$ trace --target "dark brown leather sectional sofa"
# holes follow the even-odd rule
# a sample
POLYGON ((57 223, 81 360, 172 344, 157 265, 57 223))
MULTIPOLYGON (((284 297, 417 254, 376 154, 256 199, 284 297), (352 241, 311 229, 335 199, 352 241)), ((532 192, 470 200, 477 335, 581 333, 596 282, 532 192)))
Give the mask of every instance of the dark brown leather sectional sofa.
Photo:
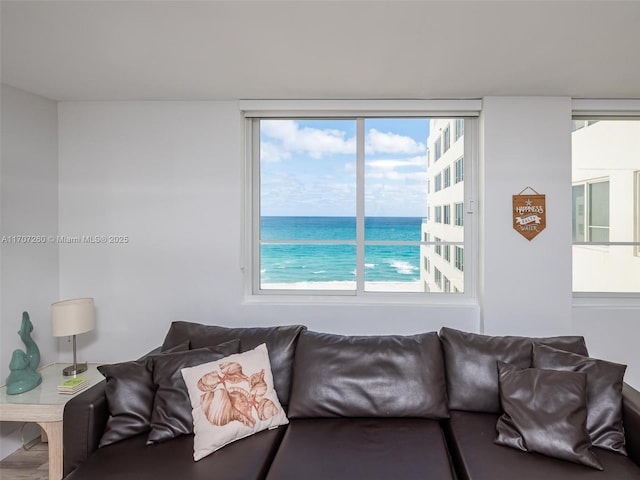
POLYGON ((582 337, 559 337, 540 339, 475 335, 446 328, 441 331, 408 336, 343 336, 309 332, 303 325, 266 328, 228 328, 174 321, 162 346, 163 351, 188 341, 191 350, 239 338, 242 352, 266 342, 280 404, 287 410, 289 425, 267 430, 232 443, 195 463, 193 459, 193 434, 146 446, 147 433, 141 433, 103 447, 98 447, 110 414, 103 381, 68 402, 64 414, 64 473, 67 480, 195 480, 424 479, 525 480, 616 479, 640 479, 640 393, 624 385, 622 412, 626 454, 595 448, 604 470, 495 444, 496 423, 500 415, 500 398, 496 396, 498 359, 527 369, 531 364, 533 341, 583 355, 587 353, 582 337))

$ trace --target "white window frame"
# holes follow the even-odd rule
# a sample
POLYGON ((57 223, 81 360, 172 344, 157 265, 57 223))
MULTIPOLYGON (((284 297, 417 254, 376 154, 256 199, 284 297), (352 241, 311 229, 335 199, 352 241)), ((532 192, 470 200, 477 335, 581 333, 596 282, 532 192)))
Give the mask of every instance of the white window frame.
POLYGON ((456 269, 462 272, 464 271, 464 249, 463 247, 455 246, 455 265, 454 265, 456 269))
POLYGON ((451 130, 450 125, 447 125, 444 130, 443 133, 443 139, 442 154, 446 153, 449 149, 451 144, 451 137, 450 132, 451 130))
POLYGON ((464 122, 462 122, 458 120, 456 120, 455 137, 454 141, 457 141, 464 133, 464 122))
POLYGON ((446 225, 450 225, 451 223, 451 204, 444 204, 442 208, 442 223, 446 225))
POLYGON ((456 202, 454 205, 455 217, 455 226, 464 226, 464 204, 460 202, 456 202))
POLYGON ((464 181, 464 157, 461 157, 454 162, 455 172, 455 177, 454 184, 464 181))
POLYGON ((442 154, 442 139, 441 137, 437 139, 435 145, 435 161, 437 161, 441 158, 442 154))
POLYGON ((635 248, 635 255, 640 257, 640 170, 635 172, 635 210, 634 214, 635 228, 635 236, 634 241, 638 243, 635 248))
MULTIPOLYGON (((573 99, 572 104, 572 120, 585 120, 640 119, 640 100, 611 100, 589 99, 573 99)), ((595 306, 616 307, 640 307, 640 293, 631 292, 573 292, 573 304, 577 307, 591 307, 595 306)), ((629 245, 629 242, 572 242, 572 246, 581 244, 590 245, 629 245)), ((640 250, 640 237, 630 243, 640 250)), ((640 223, 639 215, 635 217, 640 223)), ((575 182, 579 184, 584 182, 575 182)))
POLYGON ((443 178, 442 182, 443 186, 442 188, 445 189, 451 186, 451 166, 447 166, 443 171, 443 178))
POLYGON ((434 222, 437 223, 443 223, 443 207, 440 205, 434 207, 434 213, 435 211, 434 218, 434 222))
MULTIPOLYGON (((572 184, 572 188, 580 186, 584 188, 584 221, 585 225, 584 240, 580 241, 574 241, 572 245, 604 246, 608 246, 611 242, 601 242, 592 240, 592 229, 606 229, 609 235, 610 229, 610 219, 608 225, 604 226, 596 225, 591 225, 592 196, 591 191, 591 187, 597 184, 606 183, 611 184, 608 176, 584 181, 580 181, 572 184)), ((610 195, 608 201, 610 205, 610 195)))
MULTIPOLYGON (((476 176, 479 146, 478 135, 478 120, 481 104, 481 100, 405 101, 313 101, 246 100, 238 103, 244 122, 245 180, 243 218, 243 243, 241 267, 244 273, 244 302, 249 303, 287 303, 332 302, 343 303, 362 302, 381 303, 456 304, 477 304, 477 281, 478 237, 477 216, 472 206, 476 204, 478 192, 476 176), (256 124, 261 119, 290 119, 355 118, 359 117, 370 118, 464 118, 466 125, 465 155, 470 161, 466 162, 465 204, 468 205, 463 244, 472 260, 465 274, 464 292, 453 296, 435 292, 378 292, 364 291, 364 280, 359 280, 356 290, 343 291, 317 290, 282 290, 260 289, 260 263, 258 246, 260 225, 259 160, 260 136, 256 124)), ((416 241, 416 244, 431 246, 434 242, 416 241)), ((358 209, 363 209, 363 198, 358 198, 358 209)), ((363 185, 364 176, 357 181, 363 185)), ((355 241, 364 243, 364 238, 355 241)), ((358 218, 364 214, 359 211, 358 218)))

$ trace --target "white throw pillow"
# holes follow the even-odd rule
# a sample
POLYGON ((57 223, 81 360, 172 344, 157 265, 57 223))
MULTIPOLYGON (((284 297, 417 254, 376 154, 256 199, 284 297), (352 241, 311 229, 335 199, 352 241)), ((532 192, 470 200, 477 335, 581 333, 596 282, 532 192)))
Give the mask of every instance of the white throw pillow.
POLYGON ((182 369, 181 372, 189 393, 192 409, 194 428, 194 460, 198 460, 232 442, 264 430, 278 427, 289 423, 275 391, 267 348, 264 343, 254 349, 243 353, 231 355, 220 360, 182 369))

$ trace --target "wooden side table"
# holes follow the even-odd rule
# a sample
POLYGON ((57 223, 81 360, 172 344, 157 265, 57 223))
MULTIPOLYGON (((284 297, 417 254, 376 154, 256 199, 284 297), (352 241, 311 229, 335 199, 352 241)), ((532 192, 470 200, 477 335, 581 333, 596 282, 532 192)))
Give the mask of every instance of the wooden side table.
POLYGON ((0 387, 0 421, 34 422, 39 424, 48 438, 49 480, 61 480, 63 470, 63 413, 65 404, 76 395, 105 379, 97 370, 98 363, 89 363, 87 371, 80 374, 79 376, 88 380, 89 384, 86 388, 73 395, 57 393, 57 385, 73 377, 63 376, 62 370, 69 363, 51 363, 39 369, 42 376, 42 383, 36 388, 24 393, 13 395, 8 395, 5 386, 0 387))

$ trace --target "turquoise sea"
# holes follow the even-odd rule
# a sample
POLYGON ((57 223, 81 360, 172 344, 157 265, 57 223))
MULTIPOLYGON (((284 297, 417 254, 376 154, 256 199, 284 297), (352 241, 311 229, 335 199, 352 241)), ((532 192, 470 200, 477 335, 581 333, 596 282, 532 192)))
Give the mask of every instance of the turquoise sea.
MULTIPOLYGON (((340 244, 321 245, 288 243, 284 244, 262 244, 261 255, 261 283, 287 283, 337 281, 354 281, 356 277, 356 245, 340 244)), ((261 218, 261 240, 315 240, 354 241, 356 237, 356 217, 287 217, 265 216, 261 218)), ((419 280, 419 246, 377 245, 365 246, 365 281, 374 282, 414 282, 419 280)), ((422 217, 366 217, 365 222, 365 239, 383 241, 420 241, 422 217)))

